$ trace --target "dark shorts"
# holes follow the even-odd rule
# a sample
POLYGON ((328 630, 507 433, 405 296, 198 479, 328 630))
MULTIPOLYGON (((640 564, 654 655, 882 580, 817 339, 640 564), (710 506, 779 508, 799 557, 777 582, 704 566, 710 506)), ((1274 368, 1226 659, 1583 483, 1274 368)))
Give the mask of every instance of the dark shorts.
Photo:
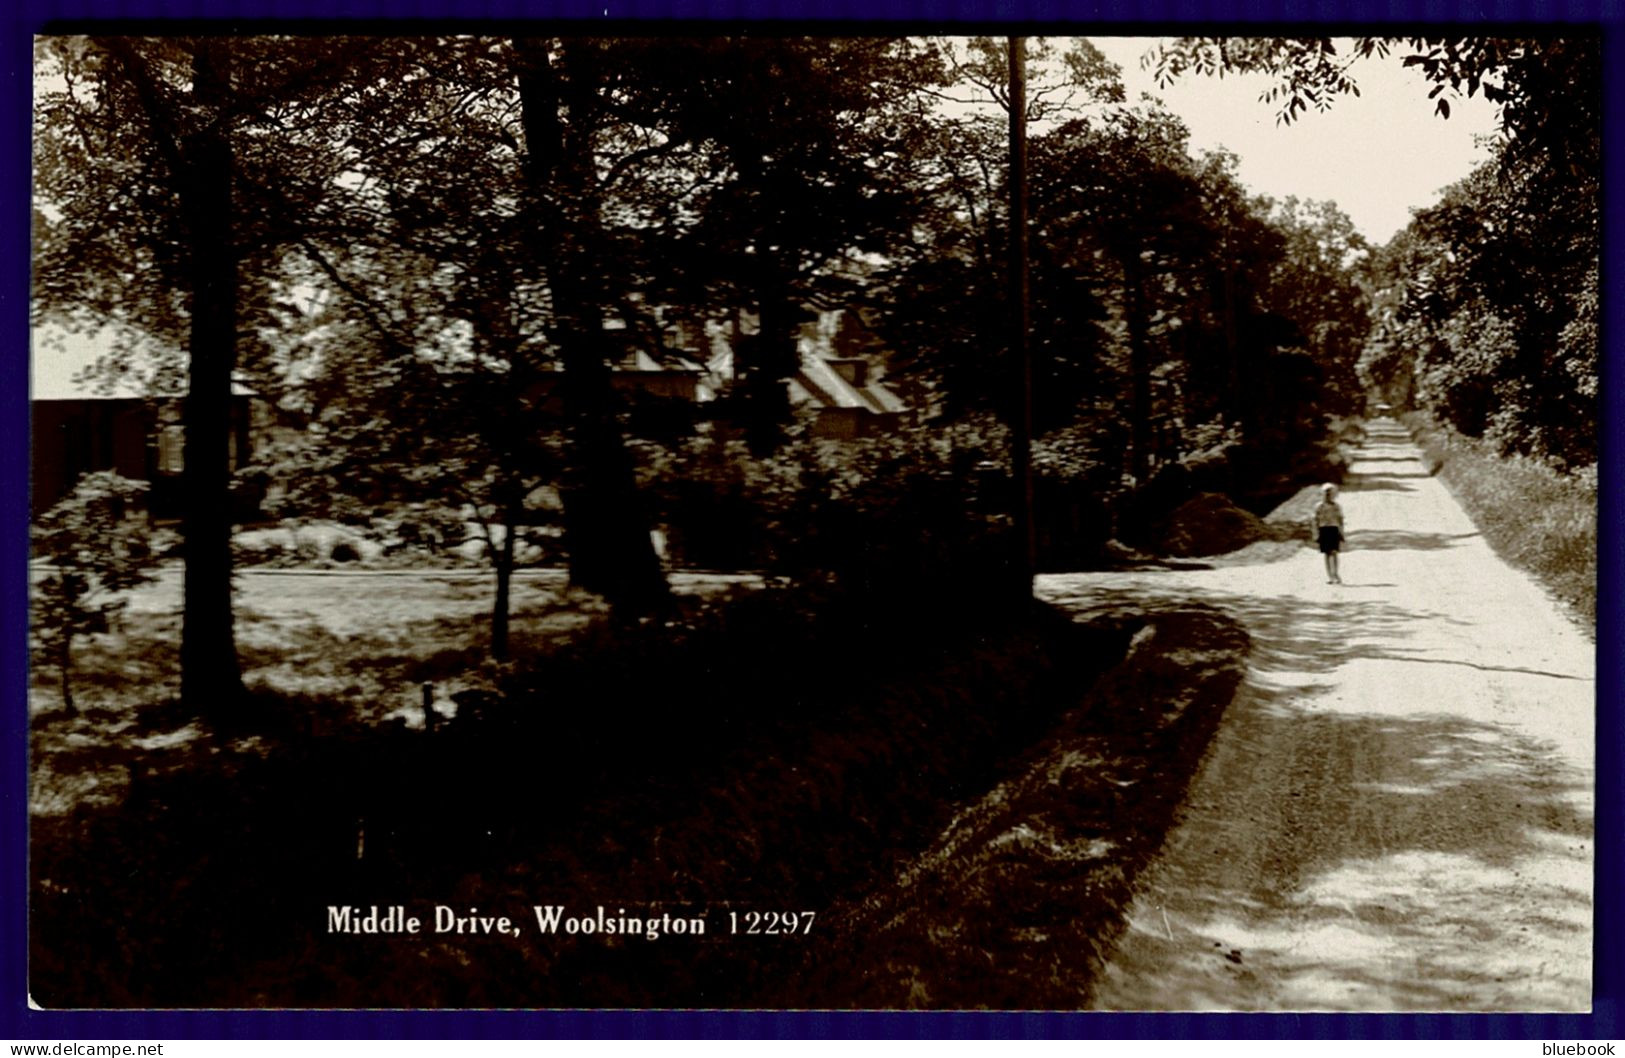
POLYGON ((1318 540, 1319 550, 1324 553, 1335 553, 1339 551, 1342 540, 1342 533, 1336 526, 1325 526, 1318 529, 1318 540))

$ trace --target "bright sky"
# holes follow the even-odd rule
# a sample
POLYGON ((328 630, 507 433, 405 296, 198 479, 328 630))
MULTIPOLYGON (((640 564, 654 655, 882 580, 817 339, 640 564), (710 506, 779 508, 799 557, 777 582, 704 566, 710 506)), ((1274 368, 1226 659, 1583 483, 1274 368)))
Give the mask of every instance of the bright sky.
POLYGON ((1271 81, 1262 75, 1214 77, 1187 75, 1166 89, 1157 89, 1152 73, 1140 67, 1140 57, 1157 43, 1156 38, 1093 37, 1089 40, 1122 69, 1130 101, 1144 92, 1159 98, 1190 127, 1193 152, 1224 146, 1239 157, 1239 178, 1254 191, 1276 197, 1336 201, 1370 242, 1383 245, 1409 222, 1411 209, 1433 205, 1444 188, 1462 178, 1490 155, 1474 139, 1496 132, 1496 107, 1480 98, 1452 100, 1450 118, 1436 117, 1427 82, 1417 70, 1402 66, 1399 56, 1361 61, 1353 70, 1362 95, 1338 97, 1328 112, 1309 111, 1288 127, 1275 125, 1276 106, 1258 99, 1271 81))

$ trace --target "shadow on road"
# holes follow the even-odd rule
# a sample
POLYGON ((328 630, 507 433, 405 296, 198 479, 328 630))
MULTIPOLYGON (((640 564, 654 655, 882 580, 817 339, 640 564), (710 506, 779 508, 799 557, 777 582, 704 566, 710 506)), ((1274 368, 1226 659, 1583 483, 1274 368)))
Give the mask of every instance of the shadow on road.
POLYGON ((1396 550, 1417 550, 1422 551, 1441 550, 1454 546, 1457 541, 1479 537, 1479 533, 1452 534, 1421 532, 1405 530, 1355 530, 1348 534, 1348 547, 1352 549, 1385 551, 1396 550))
POLYGON ((1399 471, 1383 471, 1375 474, 1357 474, 1356 479, 1371 477, 1377 477, 1391 479, 1425 479, 1434 476, 1424 471, 1405 472, 1399 471))
POLYGON ((1438 611, 1398 605, 1381 598, 1340 597, 1334 601, 1321 602, 1195 587, 1188 581, 1160 586, 1148 578, 1126 586, 1091 585, 1080 580, 1077 585, 1045 592, 1045 597, 1068 612, 1085 614, 1144 611, 1202 602, 1240 619, 1254 636, 1252 667, 1259 672, 1281 669, 1304 673, 1329 673, 1355 659, 1383 656, 1373 642, 1406 637, 1422 622, 1439 622, 1463 627, 1468 623, 1438 611))
POLYGON ((1379 660, 1426 664, 1461 666, 1483 672, 1490 672, 1526 675, 1565 680, 1589 680, 1590 676, 1567 674, 1518 667, 1487 665, 1466 661, 1406 655, 1403 651, 1387 653, 1364 655, 1379 660))
POLYGON ((1410 475, 1386 475, 1376 476, 1361 475, 1352 479, 1343 486, 1343 491, 1347 493, 1380 491, 1409 492, 1416 491, 1413 486, 1389 479, 1404 477, 1410 475))
MULTIPOLYGON (((1149 883, 1179 890, 1173 927, 1156 920, 1141 925, 1095 1002, 1110 1008, 1489 1010, 1571 1005, 1589 995, 1589 965, 1568 957, 1588 936, 1591 914, 1589 845, 1593 832, 1589 780, 1557 748, 1514 727, 1475 720, 1466 698, 1488 693, 1479 678, 1394 676, 1391 700, 1361 701, 1332 673, 1355 661, 1440 666, 1568 683, 1587 676, 1417 655, 1402 645, 1424 625, 1467 624, 1442 613, 1377 598, 1321 604, 1294 597, 1261 597, 1199 587, 1188 579, 1157 589, 1066 584, 1054 600, 1067 609, 1206 603, 1241 619, 1254 639, 1249 678, 1206 767, 1223 779, 1192 787, 1201 822, 1176 831, 1165 874, 1149 883)), ((1387 546, 1449 546, 1443 534, 1383 534, 1387 546)))

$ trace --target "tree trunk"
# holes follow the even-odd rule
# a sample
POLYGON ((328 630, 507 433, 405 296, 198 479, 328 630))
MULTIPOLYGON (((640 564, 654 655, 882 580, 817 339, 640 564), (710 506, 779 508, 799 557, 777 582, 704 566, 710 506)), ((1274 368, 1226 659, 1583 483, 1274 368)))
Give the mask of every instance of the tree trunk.
POLYGON ((793 272, 798 258, 789 227, 783 215, 785 192, 780 179, 762 160, 770 149, 748 134, 728 147, 740 184, 753 192, 752 221, 756 234, 744 268, 755 278, 752 285, 757 321, 755 336, 734 343, 735 376, 742 379, 742 425, 749 450, 760 458, 774 453, 784 442, 784 429, 791 417, 788 382, 799 370, 798 331, 803 310, 794 292, 793 272))
POLYGON ((561 492, 572 583, 604 596, 611 606, 624 612, 647 613, 659 609, 669 598, 669 590, 649 533, 649 521, 636 486, 634 468, 615 414, 614 395, 605 358, 592 341, 580 337, 565 347, 565 378, 559 390, 566 409, 572 456, 561 492))
MULTIPOLYGON (((220 712, 240 698, 242 686, 234 638, 230 543, 231 527, 229 445, 232 371, 235 357, 237 263, 232 242, 232 202, 233 156, 226 130, 218 118, 187 138, 181 198, 187 221, 192 288, 188 394, 184 403, 183 529, 185 542, 184 616, 181 649, 181 700, 203 712, 220 712)), ((223 111, 229 92, 229 40, 200 42, 194 72, 194 98, 206 115, 223 111)))
POLYGON ((1131 386, 1131 425, 1132 471, 1137 482, 1143 485, 1149 478, 1151 467, 1151 399, 1149 352, 1147 345, 1148 324, 1143 285, 1143 276, 1137 260, 1130 259, 1125 268, 1125 309, 1129 343, 1131 386))
POLYGON ((1243 424, 1243 435, 1249 438, 1252 434, 1251 420, 1247 390, 1247 374, 1238 332, 1237 313, 1238 297, 1233 266, 1226 262, 1222 275, 1221 303, 1222 320, 1230 387, 1230 416, 1243 424))
POLYGON ((636 487, 635 471, 616 416, 617 401, 609 368, 610 343, 606 340, 599 254, 603 242, 591 135, 597 118, 597 86, 592 42, 572 41, 567 79, 561 79, 545 41, 516 39, 520 95, 532 202, 541 208, 534 245, 548 278, 564 375, 558 392, 564 407, 571 456, 561 491, 572 582, 605 598, 622 613, 650 613, 668 602, 669 590, 649 533, 649 523, 636 487))
MULTIPOLYGON (((745 435, 750 451, 759 457, 769 455, 783 443, 783 429, 790 419, 788 381, 799 370, 798 326, 799 308, 781 272, 780 260, 776 252, 761 244, 758 265, 759 281, 757 287, 758 328, 754 341, 747 344, 749 355, 745 366, 745 435)), ((771 236, 760 242, 771 242, 771 236)))
POLYGON ((517 530, 521 504, 510 500, 505 506, 503 542, 495 557, 496 587, 492 615, 490 654, 495 661, 505 661, 509 656, 511 581, 514 566, 517 530))
POLYGON ((63 630, 58 660, 61 693, 66 712, 70 715, 78 715, 71 688, 71 661, 72 635, 71 631, 63 630))
POLYGON ((1011 463, 1016 495, 1014 518, 1019 552, 1017 588, 1020 597, 1031 597, 1037 566, 1037 540, 1032 463, 1033 411, 1029 260, 1026 77, 1026 45, 1023 37, 1011 36, 1007 43, 1009 83, 1009 112, 1010 337, 1015 403, 1012 421, 1011 463))

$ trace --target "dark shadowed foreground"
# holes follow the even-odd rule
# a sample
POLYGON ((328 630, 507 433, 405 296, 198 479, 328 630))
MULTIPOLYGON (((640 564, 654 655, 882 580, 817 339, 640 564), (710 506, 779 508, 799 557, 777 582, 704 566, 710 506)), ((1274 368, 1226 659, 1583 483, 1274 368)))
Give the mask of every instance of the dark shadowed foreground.
MULTIPOLYGON (((683 631, 646 634, 588 623, 565 635, 542 619, 530 633, 555 638, 541 661, 461 694, 457 716, 425 731, 393 706, 351 707, 349 694, 446 672, 468 662, 433 621, 382 636, 323 622, 279 645, 324 675, 325 696, 265 690, 235 730, 212 729, 161 703, 118 707, 112 699, 74 719, 48 709, 36 715, 31 991, 42 1006, 1012 1006, 1031 1002, 1018 973, 966 975, 957 983, 898 973, 884 946, 929 963, 941 938, 992 966, 1054 966, 1052 1001, 1076 1006, 1086 989, 1094 947, 1076 939, 1111 935, 1132 874, 1150 855, 1239 672, 1245 638, 1214 613, 1171 615, 1153 629, 1132 611, 1086 627, 1052 608, 974 615, 802 609, 770 593, 747 593, 697 616, 683 631), (705 919, 705 935, 540 931, 534 907, 592 921, 601 905, 609 918, 705 919), (950 882, 941 865, 975 861, 975 881, 948 888, 967 905, 877 925, 875 908, 912 904, 916 891, 950 882), (398 905, 425 924, 416 936, 335 929, 332 908, 355 908, 350 923, 398 905), (510 917, 511 935, 436 931, 436 906, 461 917, 510 917), (1187 646, 1197 671, 1218 674, 1192 694, 1187 646), (784 912, 799 915, 794 936, 779 930, 784 912)), ((285 683, 295 677, 271 650, 265 671, 285 683)), ((350 595, 371 580, 330 578, 350 595)), ((320 588, 304 583, 301 605, 317 605, 320 588)))

